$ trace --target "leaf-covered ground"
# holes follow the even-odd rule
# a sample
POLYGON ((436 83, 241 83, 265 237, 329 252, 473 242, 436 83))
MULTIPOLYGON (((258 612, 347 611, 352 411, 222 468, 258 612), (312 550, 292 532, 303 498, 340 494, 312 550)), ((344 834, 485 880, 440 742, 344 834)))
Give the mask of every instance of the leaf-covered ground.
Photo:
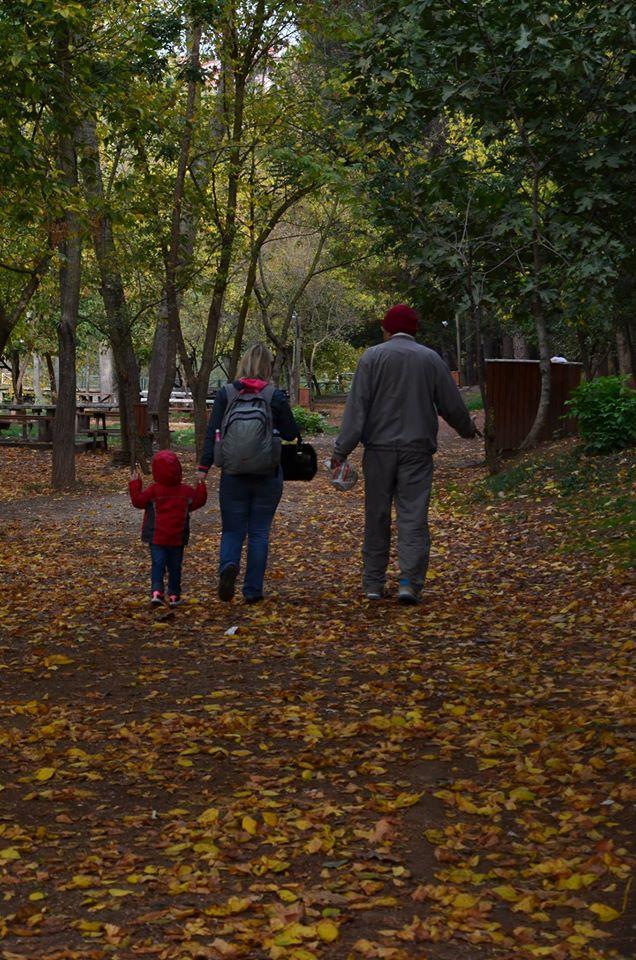
POLYGON ((195 518, 184 570, 188 604, 171 615, 150 613, 146 597, 148 561, 138 537, 140 516, 127 503, 126 474, 100 455, 80 457, 81 486, 76 494, 54 498, 47 489, 48 457, 40 453, 0 452, 0 725, 0 958, 57 960, 237 958, 284 960, 425 960, 597 960, 636 953, 629 834, 633 806, 634 626, 626 550, 626 504, 634 457, 581 461, 570 448, 547 450, 492 482, 484 479, 478 445, 457 441, 443 430, 432 515, 433 555, 425 602, 416 610, 366 603, 358 593, 363 491, 338 496, 320 476, 313 485, 289 484, 275 525, 268 600, 263 606, 221 605, 214 594, 219 523, 215 494, 195 518))

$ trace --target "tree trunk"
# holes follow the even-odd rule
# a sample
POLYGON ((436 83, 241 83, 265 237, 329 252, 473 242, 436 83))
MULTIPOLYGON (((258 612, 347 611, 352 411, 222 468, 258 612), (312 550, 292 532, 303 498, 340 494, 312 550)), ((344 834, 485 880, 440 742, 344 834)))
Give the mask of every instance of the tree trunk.
POLYGON ((25 284, 21 291, 13 308, 9 309, 0 298, 0 357, 3 353, 13 330, 24 313, 27 307, 40 285, 42 279, 49 267, 51 259, 51 250, 41 257, 30 272, 29 280, 25 284))
POLYGON ((632 364, 632 358, 627 338, 621 328, 616 328, 616 340, 618 359, 619 373, 622 375, 631 375, 633 371, 632 364))
POLYGON ((49 380, 51 403, 54 404, 57 402, 57 380, 52 356, 50 352, 44 354, 46 363, 49 380))
POLYGON ((144 450, 136 429, 135 406, 139 401, 140 388, 139 369, 133 345, 124 288, 114 241, 111 219, 105 204, 99 147, 94 117, 82 122, 78 139, 83 151, 80 164, 83 176, 85 194, 92 209, 91 225, 95 255, 100 275, 100 290, 107 320, 109 337, 113 353, 117 381, 122 450, 122 459, 132 465, 137 461, 146 467, 144 450))
POLYGON ((500 467, 499 454, 495 444, 494 413, 487 390, 487 384, 485 358, 482 330, 482 310, 481 301, 476 293, 473 278, 473 272, 472 253, 467 260, 467 289, 471 310, 472 325, 474 330, 477 355, 476 359, 477 377, 485 415, 484 442, 486 462, 491 475, 498 473, 500 467))
POLYGON ((64 27, 56 46, 62 74, 58 106, 60 129, 58 148, 58 163, 64 185, 69 195, 66 213, 61 225, 61 238, 58 245, 59 260, 60 317, 58 325, 58 360, 59 364, 57 405, 53 425, 52 484, 56 490, 70 489, 75 481, 76 385, 76 330, 79 310, 81 275, 81 226, 75 203, 78 184, 77 161, 75 150, 75 133, 69 117, 71 98, 71 60, 69 27, 64 27))
POLYGON ((39 353, 33 353, 33 386, 35 401, 36 403, 41 404, 43 400, 41 380, 41 359, 39 353))
POLYGON ((534 422, 522 445, 522 449, 529 449, 537 444, 547 421, 551 396, 551 354, 543 301, 541 295, 541 272, 542 266, 539 221, 539 186, 540 170, 535 166, 533 178, 532 207, 532 229, 533 273, 534 287, 532 297, 532 310, 538 342, 541 383, 539 402, 534 422))
POLYGON ((529 348, 525 337, 519 333, 514 333, 512 339, 513 355, 514 359, 523 360, 530 358, 529 348))
POLYGON ((164 381, 167 359, 168 335, 167 308, 164 296, 159 307, 154 335, 150 361, 148 391, 148 408, 152 432, 158 443, 160 436, 164 443, 169 442, 169 403, 161 405, 161 388, 164 381))
POLYGON ((158 445, 162 450, 170 446, 169 412, 170 398, 175 381, 178 338, 180 327, 180 303, 182 272, 188 254, 183 227, 183 214, 185 198, 185 181, 190 158, 196 110, 199 98, 200 72, 200 50, 202 31, 202 23, 193 23, 190 28, 188 59, 188 87, 177 171, 173 191, 170 238, 165 260, 165 296, 166 328, 163 375, 158 393, 158 445))
POLYGON ((21 356, 19 350, 16 349, 11 351, 11 376, 14 399, 14 403, 21 403, 23 394, 23 385, 25 366, 21 364, 21 356))
POLYGON ((116 385, 114 373, 114 359, 112 347, 102 345, 99 349, 99 389, 101 397, 115 399, 116 395, 116 385))
POLYGON ((67 234, 60 244, 60 319, 58 331, 59 385, 53 428, 53 447, 52 484, 56 490, 65 490, 71 488, 75 481, 76 384, 76 330, 79 301, 81 270, 81 243, 77 218, 74 213, 68 213, 66 218, 67 234))
POLYGON ((503 359, 513 359, 514 355, 513 338, 509 334, 505 333, 502 336, 501 354, 503 359))

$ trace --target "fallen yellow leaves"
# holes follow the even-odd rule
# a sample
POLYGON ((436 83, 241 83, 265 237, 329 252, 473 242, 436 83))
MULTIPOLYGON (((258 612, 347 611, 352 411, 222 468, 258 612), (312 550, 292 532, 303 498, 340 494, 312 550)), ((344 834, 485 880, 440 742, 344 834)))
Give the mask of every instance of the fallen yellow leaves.
POLYGON ((85 492, 90 523, 58 501, 37 529, 14 523, 11 543, 37 544, 37 564, 15 555, 17 591, 0 596, 2 635, 0 879, 4 893, 0 940, 7 957, 101 960, 106 956, 155 960, 404 960, 499 956, 512 960, 606 960, 623 942, 630 897, 627 825, 635 788, 625 774, 632 748, 626 721, 634 708, 627 681, 634 649, 626 644, 628 593, 616 568, 559 552, 564 517, 509 496, 515 523, 504 522, 497 504, 472 516, 460 511, 442 474, 433 516, 436 575, 427 582, 427 604, 409 613, 389 602, 376 609, 358 599, 357 555, 362 502, 355 491, 344 516, 321 486, 287 490, 275 537, 273 597, 263 605, 221 607, 212 576, 199 576, 218 547, 216 512, 194 539, 184 572, 193 599, 157 629, 143 599, 146 556, 132 547, 129 514, 113 500, 108 520, 85 492), (65 581, 79 584, 71 606, 41 590, 56 575, 61 557, 65 581), (109 584, 107 601, 95 603, 96 585, 109 584), (86 543, 91 543, 90 584, 86 588, 86 543))
POLYGON ((617 919, 620 915, 619 911, 605 904, 595 902, 590 905, 589 909, 598 916, 601 921, 605 922, 609 922, 617 919))
POLYGON ((56 769, 52 767, 43 767, 38 770, 35 775, 34 778, 36 781, 43 782, 50 780, 56 773, 56 769))
POLYGON ((19 850, 14 847, 7 847, 0 850, 0 860, 5 861, 10 861, 19 860, 21 856, 19 850))

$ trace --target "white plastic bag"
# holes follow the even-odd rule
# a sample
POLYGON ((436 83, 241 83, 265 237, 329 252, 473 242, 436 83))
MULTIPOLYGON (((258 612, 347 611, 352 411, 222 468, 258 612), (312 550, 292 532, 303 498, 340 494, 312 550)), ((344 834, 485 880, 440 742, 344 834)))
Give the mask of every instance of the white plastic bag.
POLYGON ((332 467, 332 460, 328 459, 323 463, 330 475, 330 482, 332 486, 341 491, 349 491, 354 487, 358 479, 358 473, 346 460, 341 463, 335 468, 332 467))

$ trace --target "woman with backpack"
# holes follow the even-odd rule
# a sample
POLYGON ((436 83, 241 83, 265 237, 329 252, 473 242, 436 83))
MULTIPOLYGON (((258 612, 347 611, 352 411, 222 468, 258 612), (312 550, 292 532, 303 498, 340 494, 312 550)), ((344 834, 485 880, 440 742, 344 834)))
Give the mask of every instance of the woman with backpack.
POLYGON ((244 541, 248 540, 246 570, 243 585, 243 594, 247 603, 256 603, 263 599, 263 583, 268 555, 270 529, 282 494, 283 476, 280 464, 281 439, 292 441, 301 437, 285 394, 269 382, 272 371, 272 357, 267 347, 259 343, 249 349, 241 360, 236 381, 223 387, 217 394, 209 420, 199 471, 200 476, 205 477, 212 463, 221 468, 219 495, 222 522, 220 553, 219 599, 226 602, 232 600, 239 571, 244 541))

